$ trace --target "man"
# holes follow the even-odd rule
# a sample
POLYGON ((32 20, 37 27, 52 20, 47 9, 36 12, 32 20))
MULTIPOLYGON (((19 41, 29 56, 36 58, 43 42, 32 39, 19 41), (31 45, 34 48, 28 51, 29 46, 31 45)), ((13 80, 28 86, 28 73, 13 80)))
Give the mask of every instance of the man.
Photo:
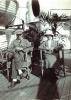
POLYGON ((13 55, 12 64, 12 82, 10 87, 13 87, 17 84, 15 83, 20 83, 20 82, 17 78, 17 71, 20 77, 21 79, 23 75, 22 69, 21 71, 21 67, 23 67, 24 63, 24 52, 29 52, 29 50, 33 49, 31 48, 31 44, 28 40, 24 39, 23 39, 21 30, 17 30, 16 33, 16 39, 10 44, 9 48, 10 52, 12 52, 14 56, 13 55), (30 48, 27 48, 28 47, 30 48))

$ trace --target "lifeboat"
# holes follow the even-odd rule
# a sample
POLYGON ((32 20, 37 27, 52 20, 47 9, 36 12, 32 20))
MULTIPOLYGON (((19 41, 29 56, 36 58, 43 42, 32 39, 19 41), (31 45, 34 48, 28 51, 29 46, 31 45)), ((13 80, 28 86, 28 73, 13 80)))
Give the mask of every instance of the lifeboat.
POLYGON ((12 20, 13 22, 16 16, 17 11, 19 6, 18 2, 15 0, 0 0, 0 26, 6 26, 12 23, 12 20))

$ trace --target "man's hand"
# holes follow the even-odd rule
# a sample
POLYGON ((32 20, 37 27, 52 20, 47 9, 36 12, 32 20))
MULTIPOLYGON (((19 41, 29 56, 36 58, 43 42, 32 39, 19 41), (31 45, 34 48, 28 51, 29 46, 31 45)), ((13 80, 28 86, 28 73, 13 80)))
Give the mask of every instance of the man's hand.
POLYGON ((16 47, 15 49, 16 51, 20 51, 24 49, 21 47, 16 47))
POLYGON ((26 52, 33 51, 33 47, 28 47, 30 48, 24 48, 23 51, 26 52))

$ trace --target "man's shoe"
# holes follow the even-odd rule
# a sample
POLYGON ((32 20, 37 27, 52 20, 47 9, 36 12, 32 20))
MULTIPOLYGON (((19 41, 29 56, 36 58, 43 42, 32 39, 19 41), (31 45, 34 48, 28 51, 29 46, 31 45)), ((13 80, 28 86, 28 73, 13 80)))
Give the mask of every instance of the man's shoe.
POLYGON ((20 80, 18 80, 14 83, 16 84, 20 84, 20 80))
POLYGON ((20 79, 23 79, 24 77, 23 72, 20 76, 20 79))
POLYGON ((15 83, 13 80, 8 88, 12 88, 16 86, 15 85, 20 83, 20 80, 17 80, 15 83))

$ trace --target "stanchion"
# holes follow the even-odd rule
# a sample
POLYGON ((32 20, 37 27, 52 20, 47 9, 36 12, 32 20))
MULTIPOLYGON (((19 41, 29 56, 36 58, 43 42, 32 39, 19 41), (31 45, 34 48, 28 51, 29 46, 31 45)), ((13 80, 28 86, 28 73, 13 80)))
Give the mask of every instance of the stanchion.
POLYGON ((30 71, 29 66, 28 62, 29 64, 28 55, 27 56, 28 52, 25 52, 26 63, 26 67, 27 75, 26 77, 29 81, 30 75, 30 71))

